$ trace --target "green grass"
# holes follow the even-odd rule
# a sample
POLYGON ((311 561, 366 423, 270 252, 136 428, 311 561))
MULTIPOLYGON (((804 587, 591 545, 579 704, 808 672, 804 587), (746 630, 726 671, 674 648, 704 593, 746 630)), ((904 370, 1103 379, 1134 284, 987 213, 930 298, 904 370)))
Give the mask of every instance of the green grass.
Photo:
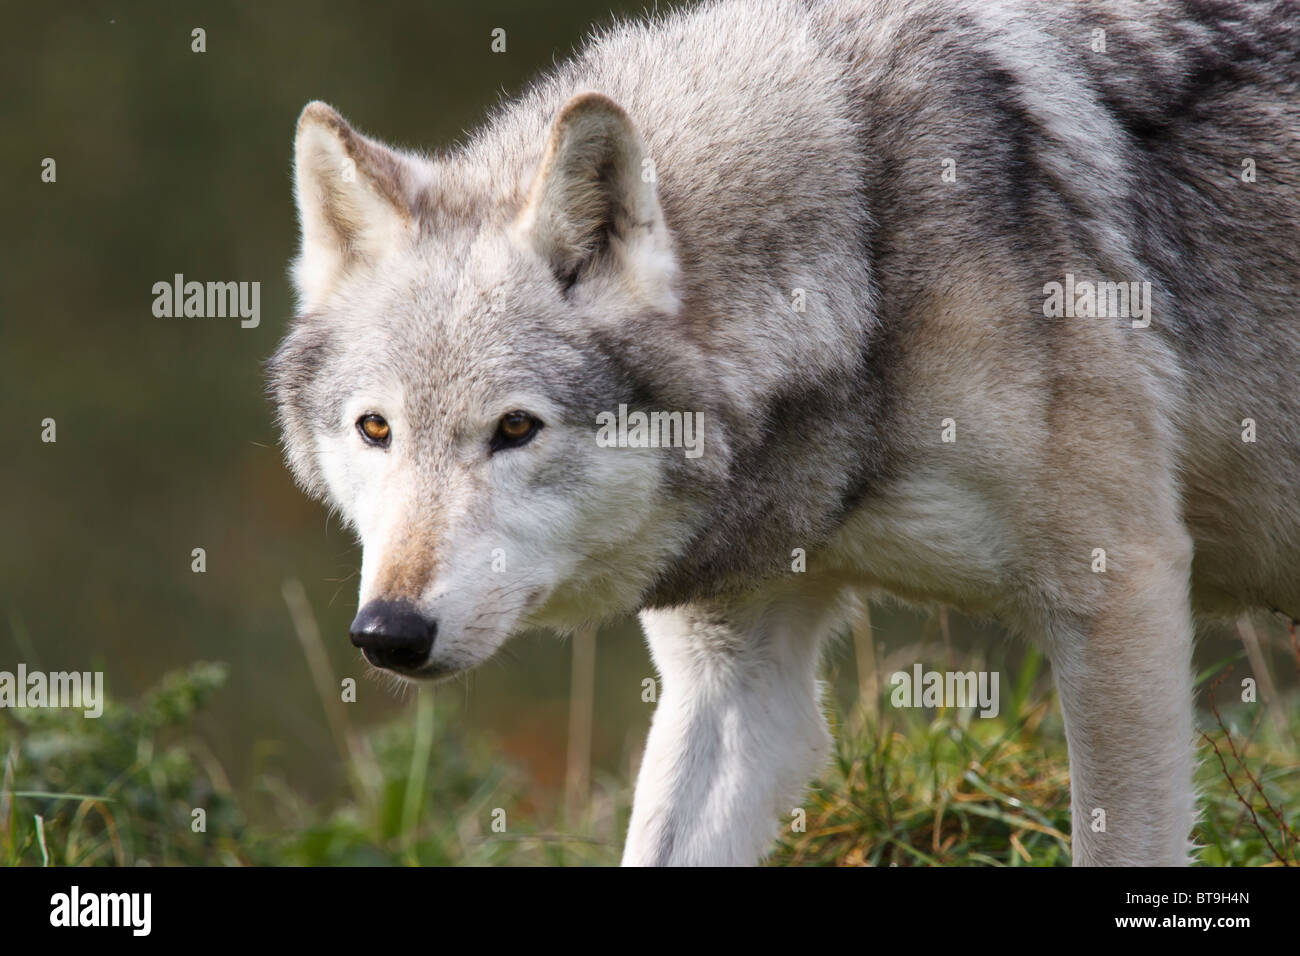
POLYGON ((996 718, 978 718, 973 711, 894 709, 884 699, 877 708, 860 710, 836 729, 836 750, 830 771, 808 794, 805 821, 789 820, 772 865, 1067 865, 1069 858, 1069 805, 1068 774, 1059 716, 1048 698, 1030 698, 1040 661, 1031 654, 1020 674, 1021 678, 996 718))
POLYGON ((206 701, 225 684, 226 669, 220 664, 198 664, 185 673, 170 675, 134 706, 108 701, 99 719, 84 719, 80 710, 0 710, 0 749, 5 761, 0 793, 0 859, 9 864, 68 865, 196 864, 235 861, 242 829, 240 810, 213 780, 220 777, 205 768, 206 752, 196 741, 182 737, 168 744, 163 741, 183 733, 206 701), (196 807, 205 810, 207 833, 195 833, 191 813, 196 807))
MULTIPOLYGON (((200 664, 167 678, 136 703, 109 701, 101 718, 89 721, 73 710, 0 710, 0 751, 5 759, 0 791, 0 860, 9 865, 403 865, 616 864, 630 800, 630 782, 600 780, 588 810, 574 821, 539 797, 525 773, 501 759, 491 740, 466 735, 427 694, 400 720, 360 732, 339 747, 351 787, 325 806, 305 799, 285 780, 263 774, 241 799, 232 794, 221 769, 192 728, 193 718, 226 681, 222 665, 200 664), (206 814, 205 830, 193 826, 196 807, 206 814), (504 833, 492 828, 504 812, 504 833)), ((1069 858, 1068 770, 1060 717, 1050 690, 1035 692, 1038 662, 1031 657, 998 717, 984 720, 967 711, 896 710, 888 705, 836 717, 838 746, 830 769, 805 798, 799 830, 789 818, 771 865, 1067 865, 1069 858)), ((1258 705, 1200 715, 1207 733, 1197 774, 1204 811, 1196 833, 1203 865, 1263 865, 1300 862, 1296 837, 1300 767, 1300 711, 1290 700, 1285 725, 1274 727, 1258 705)))
POLYGON ((0 860, 9 865, 466 865, 616 862, 612 820, 581 819, 574 834, 542 831, 532 823, 536 815, 526 776, 503 760, 488 740, 466 738, 434 704, 432 695, 421 695, 409 718, 375 727, 360 735, 338 758, 348 765, 351 790, 333 804, 321 807, 303 798, 287 780, 261 774, 241 805, 224 782, 225 774, 190 728, 197 711, 226 681, 224 666, 204 663, 168 677, 136 704, 109 701, 100 719, 85 719, 78 710, 0 710, 0 751, 5 760, 0 796, 0 860), (201 832, 195 827, 195 808, 207 815, 201 832), (248 822, 255 805, 261 824, 248 822), (590 835, 602 828, 610 832, 605 839, 590 835), (502 821, 505 832, 494 832, 493 821, 502 821))
MULTIPOLYGON (((774 865, 921 865, 1064 866, 1069 864, 1069 773, 1063 727, 1053 693, 1031 694, 1040 660, 1031 652, 1008 706, 995 719, 974 718, 973 712, 897 710, 884 703, 876 710, 857 714, 837 732, 836 753, 829 773, 808 793, 803 820, 788 819, 778 848, 769 861, 774 865)), ((1224 866, 1300 865, 1300 843, 1295 834, 1300 820, 1300 700, 1285 701, 1285 725, 1276 728, 1266 719, 1262 705, 1244 705, 1229 713, 1198 714, 1204 733, 1196 777, 1202 811, 1194 835, 1198 864, 1224 866)))

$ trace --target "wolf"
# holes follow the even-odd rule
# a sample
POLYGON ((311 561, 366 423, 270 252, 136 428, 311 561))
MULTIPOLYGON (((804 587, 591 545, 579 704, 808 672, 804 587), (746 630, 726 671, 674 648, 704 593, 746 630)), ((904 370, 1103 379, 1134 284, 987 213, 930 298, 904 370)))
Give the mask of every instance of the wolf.
POLYGON ((759 861, 831 745, 819 697, 818 653, 864 598, 878 594, 997 620, 1051 658, 1069 748, 1074 864, 1171 866, 1190 862, 1196 805, 1191 654, 1195 620, 1261 608, 1300 617, 1300 259, 1300 6, 1293 2, 1087 0, 1058 6, 1025 0, 720 0, 599 29, 578 53, 501 106, 465 142, 430 155, 401 151, 361 134, 323 102, 309 103, 299 118, 293 157, 302 248, 292 268, 300 307, 268 369, 288 462, 301 487, 337 508, 363 544, 358 612, 350 637, 372 664, 413 680, 446 678, 478 665, 526 626, 563 631, 637 612, 663 685, 636 784, 624 863, 748 865, 759 861), (702 450, 596 441, 597 421, 620 410, 700 415, 702 450), (1121 284, 1141 299, 1141 310, 1115 307, 1121 284))

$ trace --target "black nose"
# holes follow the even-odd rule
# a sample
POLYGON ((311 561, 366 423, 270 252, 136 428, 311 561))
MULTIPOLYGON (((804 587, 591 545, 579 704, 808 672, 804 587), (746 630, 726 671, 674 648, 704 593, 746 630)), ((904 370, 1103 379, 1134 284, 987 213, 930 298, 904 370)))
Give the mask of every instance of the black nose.
POLYGON ((425 620, 409 602, 376 600, 367 604, 361 609, 351 625, 350 634, 353 645, 361 649, 369 662, 382 668, 413 670, 423 666, 427 660, 432 647, 436 630, 436 624, 425 620))

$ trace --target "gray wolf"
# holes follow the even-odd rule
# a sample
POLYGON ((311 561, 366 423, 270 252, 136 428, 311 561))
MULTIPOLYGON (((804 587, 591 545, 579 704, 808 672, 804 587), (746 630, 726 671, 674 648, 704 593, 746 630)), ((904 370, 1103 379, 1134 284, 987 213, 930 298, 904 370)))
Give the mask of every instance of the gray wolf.
POLYGON ((302 307, 269 367, 289 464, 301 485, 339 510, 363 542, 359 611, 351 637, 372 663, 413 679, 448 677, 480 664, 525 625, 560 630, 638 612, 663 686, 640 771, 624 861, 631 864, 754 864, 829 750, 817 679, 818 650, 864 596, 880 592, 999 620, 1050 654, 1070 747, 1074 863, 1185 864, 1195 812, 1192 653, 1194 617, 1267 607, 1300 617, 1300 324, 1300 5, 1203 0, 1047 4, 1022 0, 725 0, 600 31, 579 54, 500 107, 464 145, 428 157, 392 149, 357 132, 326 104, 308 104, 298 123, 294 165, 303 244, 293 269, 302 307), (701 455, 658 444, 597 443, 598 417, 628 409, 702 416, 701 455))

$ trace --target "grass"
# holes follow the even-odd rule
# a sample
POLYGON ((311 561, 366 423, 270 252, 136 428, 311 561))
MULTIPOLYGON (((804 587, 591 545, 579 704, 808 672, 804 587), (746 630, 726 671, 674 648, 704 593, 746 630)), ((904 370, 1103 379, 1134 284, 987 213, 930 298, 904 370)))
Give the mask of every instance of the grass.
MULTIPOLYGON (((242 801, 232 793, 218 764, 191 728, 193 718, 226 681, 223 665, 201 664, 168 677, 136 703, 109 701, 100 720, 87 720, 73 710, 0 710, 0 753, 5 754, 0 796, 0 860, 9 865, 533 865, 616 864, 627 820, 630 782, 598 780, 593 798, 578 819, 565 819, 560 800, 541 804, 524 772, 504 762, 490 740, 467 737, 427 693, 420 696, 408 717, 363 731, 341 730, 339 759, 350 763, 352 788, 324 806, 305 799, 286 780, 262 775, 242 801)), ((1053 866, 1069 863, 1068 770, 1059 713, 1032 654, 997 718, 979 719, 970 711, 898 710, 881 705, 835 717, 838 743, 832 766, 789 820, 770 865, 952 865, 1053 866)), ((1204 810, 1196 831, 1201 863, 1215 865, 1300 864, 1300 843, 1295 834, 1300 782, 1300 709, 1291 701, 1283 724, 1267 722, 1259 705, 1223 712, 1212 694, 1198 774, 1204 810)))
POLYGON ((99 719, 85 719, 79 710, 0 710, 0 752, 5 755, 0 787, 0 859, 6 863, 62 866, 225 863, 237 861, 242 815, 208 761, 205 747, 190 737, 164 742, 184 731, 207 700, 225 684, 226 670, 221 664, 198 664, 185 673, 170 675, 140 701, 130 707, 110 700, 99 719), (195 809, 203 809, 206 833, 196 832, 195 809))
MULTIPOLYGON (((885 707, 857 713, 848 725, 839 727, 831 772, 809 792, 804 820, 791 820, 771 862, 778 865, 1066 865, 1069 859, 1069 801, 1068 774, 1059 721, 1049 699, 1024 699, 1033 677, 1031 672, 999 716, 987 719, 974 716, 974 710, 928 712, 885 707)), ((1038 667, 1033 657, 1026 670, 1038 667)))
MULTIPOLYGON (((841 727, 830 772, 808 792, 803 819, 788 819, 772 865, 898 866, 917 865, 1069 866, 1069 775, 1063 727, 1053 693, 1031 694, 1042 660, 1031 651, 1009 704, 997 718, 981 719, 970 710, 929 712, 885 707, 856 714, 848 726, 841 727)), ((1300 701, 1289 699, 1281 726, 1264 721, 1264 707, 1250 704, 1224 715, 1211 695, 1211 712, 1198 715, 1204 726, 1196 778, 1202 811, 1194 833, 1198 864, 1218 866, 1300 865, 1300 841, 1295 834, 1300 807, 1300 701)), ((1221 681, 1231 670, 1217 669, 1221 681)))
POLYGON ((355 761, 352 776, 362 782, 334 803, 321 807, 302 797, 288 781, 264 773, 242 804, 224 782, 225 774, 189 727, 201 707, 226 681, 224 666, 204 663, 171 675, 136 704, 109 701, 101 718, 92 721, 68 710, 0 710, 0 751, 5 759, 0 799, 0 860, 9 865, 469 865, 609 862, 618 856, 611 822, 591 817, 578 823, 580 831, 610 830, 610 839, 539 831, 529 823, 536 815, 524 774, 503 761, 488 740, 461 736, 428 694, 422 694, 410 718, 371 728, 339 759, 355 761), (494 833, 493 822, 504 823, 505 832, 494 833), (253 814, 266 823, 250 824, 253 814))

